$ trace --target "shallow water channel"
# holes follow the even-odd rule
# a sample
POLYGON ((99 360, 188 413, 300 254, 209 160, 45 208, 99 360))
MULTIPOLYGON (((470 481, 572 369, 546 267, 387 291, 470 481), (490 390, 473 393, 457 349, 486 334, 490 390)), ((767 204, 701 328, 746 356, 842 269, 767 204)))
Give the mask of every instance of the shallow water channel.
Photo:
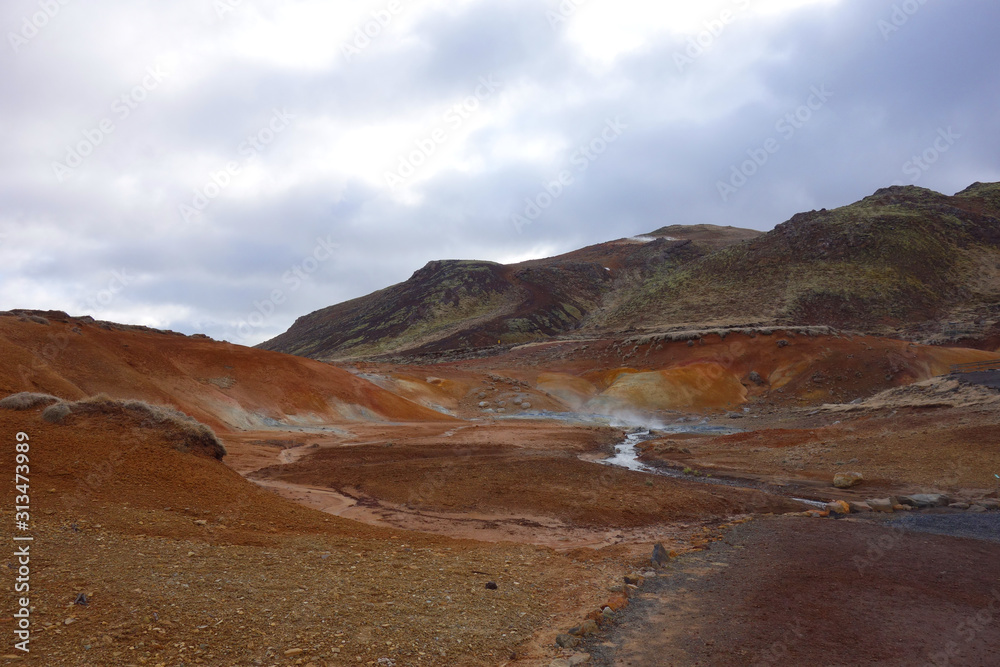
MULTIPOLYGON (((642 441, 658 437, 649 430, 637 430, 627 434, 624 441, 615 446, 615 455, 595 462, 600 464, 620 467, 641 472, 680 479, 693 483, 711 484, 759 490, 785 495, 763 484, 748 480, 688 475, 681 471, 666 467, 654 467, 640 461, 637 446, 642 441)), ((737 432, 739 430, 716 426, 693 425, 680 427, 668 427, 664 429, 656 429, 661 433, 677 433, 686 432, 709 433, 724 435, 737 432)), ((799 498, 792 499, 814 507, 822 507, 825 503, 799 498)))

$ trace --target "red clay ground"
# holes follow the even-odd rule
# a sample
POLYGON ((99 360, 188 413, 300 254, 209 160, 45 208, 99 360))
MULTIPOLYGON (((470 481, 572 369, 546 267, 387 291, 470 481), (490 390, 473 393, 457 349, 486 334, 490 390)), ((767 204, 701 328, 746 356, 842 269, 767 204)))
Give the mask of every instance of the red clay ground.
POLYGON ((479 539, 503 539, 562 547, 639 543, 641 552, 676 532, 676 524, 718 523, 742 514, 802 510, 799 504, 760 492, 724 487, 704 487, 581 460, 581 455, 599 458, 624 436, 616 429, 538 421, 513 421, 477 424, 433 433, 430 425, 422 427, 427 435, 416 435, 411 428, 396 431, 366 427, 375 434, 303 451, 302 459, 257 470, 249 476, 265 483, 278 483, 312 491, 318 503, 327 503, 336 514, 369 522, 479 539), (345 505, 336 503, 330 492, 350 501, 345 505))
MULTIPOLYGON (((31 436, 32 602, 36 634, 28 664, 49 665, 201 664, 222 665, 273 664, 370 665, 382 657, 417 665, 496 665, 506 663, 514 651, 527 664, 536 664, 554 652, 547 628, 572 622, 610 596, 606 588, 619 579, 626 566, 618 555, 561 555, 549 549, 511 544, 485 544, 367 526, 311 510, 254 487, 219 461, 178 451, 157 433, 129 421, 71 416, 58 425, 44 423, 35 412, 0 411, 0 431, 10 440, 18 430, 31 436), (87 607, 72 604, 80 592, 91 597, 87 607), (487 580, 498 582, 498 592, 484 589, 487 580)), ((12 526, 13 489, 7 489, 1 520, 12 526)), ((7 461, 13 467, 13 447, 7 461)))

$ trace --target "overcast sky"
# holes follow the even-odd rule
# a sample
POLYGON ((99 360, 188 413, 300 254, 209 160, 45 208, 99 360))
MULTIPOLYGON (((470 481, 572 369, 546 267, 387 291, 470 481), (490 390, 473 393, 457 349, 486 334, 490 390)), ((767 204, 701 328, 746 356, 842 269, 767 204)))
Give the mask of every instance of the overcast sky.
POLYGON ((549 255, 674 224, 712 223, 767 230, 799 211, 845 205, 892 183, 913 183, 951 194, 976 181, 1000 181, 1000 4, 992 0, 729 0, 714 2, 617 0, 393 0, 334 2, 327 0, 107 0, 6 0, 0 7, 4 43, 0 47, 0 308, 54 309, 254 344, 282 332, 300 315, 402 281, 431 259, 454 258, 512 261, 549 255))

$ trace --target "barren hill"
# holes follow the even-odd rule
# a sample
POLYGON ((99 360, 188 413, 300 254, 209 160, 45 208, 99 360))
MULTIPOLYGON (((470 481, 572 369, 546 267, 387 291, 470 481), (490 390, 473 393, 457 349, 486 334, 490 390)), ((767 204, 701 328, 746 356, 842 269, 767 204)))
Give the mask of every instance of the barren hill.
POLYGON ((855 204, 836 209, 797 214, 768 233, 743 244, 728 247, 678 269, 663 267, 648 281, 598 318, 607 327, 665 327, 687 322, 734 321, 774 324, 825 325, 879 334, 904 332, 917 339, 947 332, 981 333, 997 315, 1000 285, 1000 184, 976 184, 951 197, 913 186, 885 188, 855 204))
POLYGON ((523 343, 560 337, 570 333, 610 335, 631 331, 649 332, 731 325, 785 326, 826 325, 865 333, 901 335, 915 340, 985 346, 1000 333, 995 323, 1000 301, 1000 184, 977 183, 951 197, 918 187, 889 187, 846 207, 801 213, 764 234, 752 230, 706 225, 664 227, 647 235, 603 243, 555 257, 509 265, 470 261, 431 261, 404 283, 303 316, 286 332, 259 347, 325 360, 355 358, 402 352, 410 354, 523 343))
POLYGON ((590 316, 606 307, 618 292, 634 290, 646 277, 666 267, 677 268, 726 246, 759 236, 754 230, 699 225, 666 227, 647 235, 602 243, 551 258, 506 265, 489 262, 451 260, 430 262, 403 283, 300 317, 287 332, 257 347, 328 360, 369 356, 404 350, 413 353, 525 343, 579 330, 590 316))
POLYGON ((390 393, 342 369, 308 359, 214 341, 204 336, 189 337, 176 333, 69 317, 66 313, 21 311, 0 315, 0 355, 6 361, 0 369, 0 396, 22 391, 37 391, 72 400, 103 393, 118 398, 139 399, 172 406, 221 430, 307 427, 354 420, 441 420, 449 417, 390 393))

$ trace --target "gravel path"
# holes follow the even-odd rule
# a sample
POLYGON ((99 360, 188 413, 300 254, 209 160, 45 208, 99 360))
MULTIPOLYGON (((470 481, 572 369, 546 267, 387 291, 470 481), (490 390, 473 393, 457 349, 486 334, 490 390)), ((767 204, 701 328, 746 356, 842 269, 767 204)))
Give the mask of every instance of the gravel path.
POLYGON ((873 522, 774 517, 739 526, 722 542, 712 544, 710 549, 677 559, 666 575, 647 581, 614 630, 594 639, 587 648, 597 666, 738 665, 936 665, 991 666, 1000 664, 1000 546, 991 541, 965 539, 898 530, 873 522))
POLYGON ((886 522, 898 526, 910 531, 1000 542, 1000 512, 991 512, 975 514, 965 513, 928 513, 923 512, 894 515, 886 522))

